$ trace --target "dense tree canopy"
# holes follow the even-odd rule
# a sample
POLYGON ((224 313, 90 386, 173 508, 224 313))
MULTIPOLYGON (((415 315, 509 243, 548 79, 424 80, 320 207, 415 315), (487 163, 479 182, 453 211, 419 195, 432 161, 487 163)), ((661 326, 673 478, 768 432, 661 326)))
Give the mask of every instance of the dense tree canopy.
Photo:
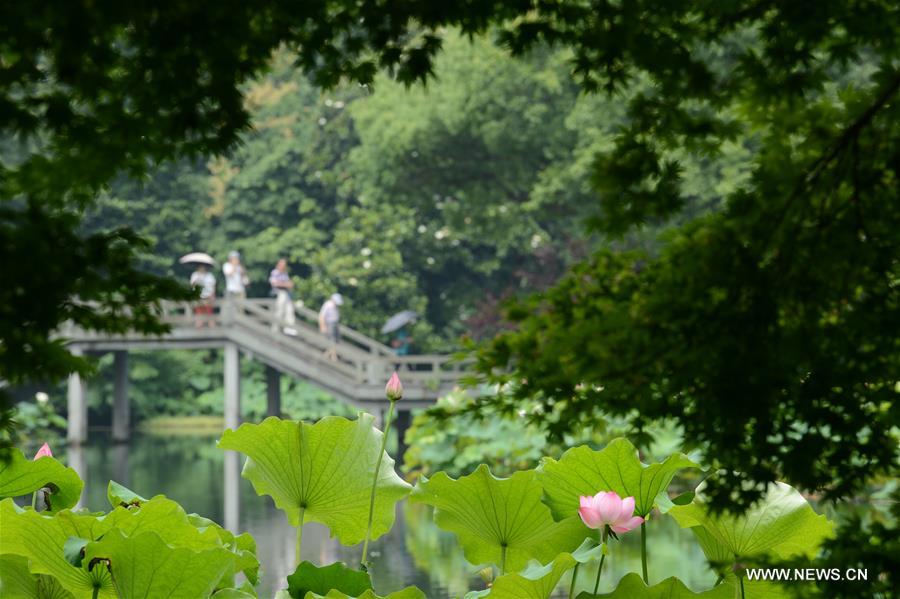
MULTIPOLYGON (((428 77, 449 25, 469 34, 491 29, 514 53, 541 52, 545 43, 571 51, 568 61, 583 90, 603 90, 624 103, 623 123, 571 165, 591 173, 599 201, 592 203, 594 231, 627 239, 648 223, 667 231, 660 242, 626 252, 603 250, 577 268, 554 290, 512 311, 520 326, 481 353, 484 372, 513 367, 512 395, 541 398, 558 428, 603 412, 674 419, 728 471, 709 490, 721 502, 743 485, 756 489, 777 476, 836 495, 853 491, 872 474, 890 470, 896 458, 898 344, 898 207, 900 11, 886 0, 751 3, 636 1, 437 3, 426 1, 220 4, 174 1, 149 6, 93 3, 8 4, 0 12, 0 130, 7 137, 0 173, 3 262, 20 264, 3 285, 2 377, 15 382, 36 372, 60 375, 74 364, 44 341, 60 321, 70 317, 94 327, 152 326, 149 307, 126 317, 123 305, 143 306, 177 290, 133 268, 129 234, 81 238, 72 233, 84 205, 117 174, 138 175, 162 160, 220 152, 232 147, 251 119, 241 89, 281 45, 297 53, 299 65, 320 83, 335 84, 343 77, 369 84, 383 67, 404 84, 428 77), (730 160, 710 170, 705 160, 751 154, 752 176, 691 186, 688 157, 698 173, 728 172, 730 160), (97 317, 72 305, 72 296, 102 302, 97 317), (702 196, 719 209, 693 218, 691 201, 702 196), (42 268, 64 253, 60 278, 42 268), (52 278, 52 292, 40 286, 52 278)), ((510 187, 494 198, 518 198, 504 164, 491 163, 499 179, 452 181, 411 198, 408 183, 378 170, 349 184, 356 194, 387 189, 405 201, 392 215, 403 227, 420 221, 411 214, 417 200, 438 195, 456 216, 483 185, 510 187)), ((465 161, 412 128, 401 131, 424 159, 465 161)), ((296 202, 307 210, 323 199, 304 172, 296 202)), ((472 140, 473 153, 490 149, 498 132, 486 127, 472 140)), ((435 122, 445 136, 472 135, 467 123, 435 122)), ((545 202, 529 195, 527 210, 552 210, 559 196, 551 193, 545 202)), ((398 239, 373 213, 364 229, 398 239)), ((518 127, 556 118, 526 113, 518 127)), ((482 209, 486 218, 500 218, 502 202, 482 209)), ((334 242, 352 248, 354 231, 344 231, 334 242)), ((531 170, 550 168, 536 156, 531 170)))

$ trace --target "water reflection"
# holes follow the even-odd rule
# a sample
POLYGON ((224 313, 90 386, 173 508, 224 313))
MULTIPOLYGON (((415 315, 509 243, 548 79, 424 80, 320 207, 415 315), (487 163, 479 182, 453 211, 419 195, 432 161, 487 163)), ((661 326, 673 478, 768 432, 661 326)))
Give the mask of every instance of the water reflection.
MULTIPOLYGON (((232 532, 250 532, 256 540, 262 571, 259 597, 271 597, 275 590, 286 586, 285 578, 294 570, 295 531, 268 497, 257 497, 250 483, 239 476, 243 461, 239 453, 216 449, 216 437, 180 436, 137 436, 131 445, 115 445, 93 436, 91 445, 83 449, 71 448, 66 458, 86 482, 81 505, 92 510, 109 510, 106 495, 107 482, 112 478, 144 496, 163 494, 181 503, 188 512, 195 512, 221 523, 232 532)), ((396 523, 392 531, 372 544, 370 562, 375 589, 385 593, 416 584, 431 599, 461 597, 469 590, 485 587, 476 574, 478 568, 467 564, 453 536, 435 527, 429 507, 398 503, 396 523)), ((704 565, 703 555, 689 532, 680 529, 670 518, 650 522, 651 583, 676 574, 695 590, 709 588, 715 577, 704 565)), ((320 565, 340 560, 355 566, 361 557, 361 545, 347 549, 329 537, 327 528, 311 522, 304 527, 302 557, 320 565)), ((640 571, 640 546, 638 534, 625 535, 606 561, 601 589, 612 590, 619 578, 629 571, 640 571)), ((595 565, 579 573, 579 588, 592 590, 595 565)))

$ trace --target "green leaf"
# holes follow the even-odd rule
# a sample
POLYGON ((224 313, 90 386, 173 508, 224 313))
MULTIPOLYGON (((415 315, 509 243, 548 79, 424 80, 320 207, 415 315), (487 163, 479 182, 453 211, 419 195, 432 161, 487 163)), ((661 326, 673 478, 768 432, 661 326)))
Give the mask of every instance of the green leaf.
POLYGON ((470 593, 466 595, 466 599, 473 599, 477 597, 489 597, 493 599, 549 599, 565 572, 575 565, 576 561, 570 553, 563 553, 547 565, 534 564, 519 573, 506 574, 497 578, 488 592, 470 593))
POLYGON ((63 548, 63 552, 67 562, 76 567, 81 567, 83 558, 83 550, 89 541, 90 540, 72 536, 68 538, 63 548))
POLYGON ((248 533, 236 536, 210 520, 193 514, 188 515, 178 503, 160 495, 142 503, 139 509, 122 507, 117 508, 103 519, 109 527, 113 526, 129 536, 140 533, 151 531, 157 534, 170 546, 198 550, 222 546, 232 554, 232 562, 217 588, 232 586, 235 573, 243 572, 254 585, 258 580, 259 563, 255 553, 255 542, 248 533))
POLYGON ((134 506, 139 506, 148 500, 120 484, 114 481, 110 480, 108 486, 107 497, 111 507, 114 508, 121 506, 125 507, 134 506))
POLYGON ((52 492, 47 502, 48 512, 53 513, 74 506, 78 502, 83 487, 83 483, 74 469, 66 467, 54 458, 48 456, 33 460, 28 459, 20 450, 15 449, 10 452, 10 461, 6 463, 0 462, 0 498, 23 496, 34 492, 44 487, 52 488, 52 492))
POLYGON ((580 496, 592 496, 601 491, 614 491, 623 498, 630 496, 635 497, 635 514, 645 518, 655 505, 661 503, 668 508, 668 497, 664 492, 679 469, 700 467, 682 453, 673 454, 660 463, 645 465, 639 459, 636 448, 625 438, 616 438, 601 450, 592 450, 587 445, 568 449, 558 461, 546 457, 537 470, 538 479, 544 489, 545 501, 552 511, 554 518, 560 520, 577 514, 580 496))
POLYGON ((688 588, 677 577, 670 577, 655 585, 648 587, 637 573, 629 573, 621 579, 615 590, 610 593, 603 593, 595 595, 584 591, 578 595, 578 599, 683 599, 735 599, 734 588, 727 584, 721 584, 709 590, 696 593, 688 588))
POLYGON ((574 560, 579 563, 585 563, 600 559, 604 551, 604 545, 591 538, 587 538, 583 542, 571 555, 574 560))
MULTIPOLYGON (((226 430, 218 444, 221 449, 237 450, 248 456, 242 475, 252 482, 257 493, 271 496, 279 508, 285 511, 291 524, 297 526, 300 521, 300 510, 304 508, 304 521, 316 521, 328 527, 343 545, 353 545, 365 539, 372 480, 381 445, 382 433, 373 427, 374 417, 362 412, 356 421, 339 417, 327 417, 312 425, 271 417, 259 424, 244 424, 235 431, 226 430)), ((409 493, 410 486, 395 473, 393 460, 385 453, 378 476, 372 532, 373 540, 390 530, 395 516, 395 504, 409 493)))
POLYGON ((512 573, 498 577, 490 588, 480 591, 471 592, 466 595, 466 599, 474 599, 484 597, 490 597, 496 599, 549 599, 565 572, 570 569, 578 563, 585 563, 599 559, 603 551, 603 545, 592 539, 588 538, 572 553, 561 553, 549 564, 542 566, 538 564, 532 564, 520 573, 512 573))
MULTIPOLYGON (((90 543, 86 548, 85 561, 89 564, 97 560, 109 560, 110 568, 116 591, 121 599, 151 599, 162 597, 190 599, 209 596, 234 559, 228 550, 218 547, 197 551, 185 548, 172 548, 156 533, 148 532, 126 537, 118 530, 111 530, 99 541, 90 543)), ((105 567, 98 564, 94 569, 105 567)))
POLYGON ((255 544, 249 535, 235 536, 207 520, 200 518, 201 527, 196 526, 177 503, 160 495, 147 501, 139 508, 118 507, 105 516, 77 514, 67 510, 51 517, 18 508, 8 499, 0 503, 0 514, 3 524, 0 528, 0 547, 3 553, 17 554, 30 558, 32 572, 49 574, 57 578, 63 586, 78 597, 88 595, 96 582, 100 587, 102 596, 116 597, 108 574, 101 568, 96 568, 90 573, 85 569, 90 562, 82 562, 82 567, 76 567, 67 561, 64 549, 72 537, 94 541, 104 538, 112 530, 130 536, 151 532, 157 535, 170 547, 194 550, 221 549, 229 556, 230 562, 216 588, 233 585, 233 575, 242 570, 251 582, 256 579, 259 567, 255 554, 255 544))
POLYGON ((72 595, 63 589, 55 578, 45 575, 34 575, 29 572, 28 565, 28 559, 22 556, 9 554, 10 555, 0 555, 0 597, 23 599, 72 599, 72 595))
POLYGON ((8 498, 0 501, 0 551, 3 555, 14 554, 30 559, 29 569, 32 574, 46 574, 56 579, 61 586, 78 598, 91 596, 95 585, 99 588, 98 598, 107 599, 117 599, 108 573, 102 568, 96 568, 91 572, 71 564, 66 560, 63 549, 70 536, 94 540, 108 529, 96 516, 75 514, 67 510, 52 516, 42 514, 29 509, 20 509, 8 498))
POLYGON ((507 571, 518 571, 531 559, 549 562, 560 553, 577 547, 590 533, 577 516, 555 523, 548 507, 541 502, 542 490, 533 470, 521 471, 502 479, 493 476, 487 466, 482 463, 473 474, 454 480, 441 471, 430 479, 422 478, 414 489, 411 500, 436 507, 434 518, 439 527, 456 534, 468 561, 474 564, 492 563, 501 565, 503 550, 505 546, 507 571))
POLYGON ((252 586, 259 582, 259 571, 260 565, 256 555, 256 546, 255 539, 247 532, 236 535, 209 519, 192 513, 187 515, 188 521, 196 528, 203 532, 207 529, 213 530, 218 536, 224 546, 236 554, 236 558, 232 574, 242 571, 252 586))
POLYGON ((324 595, 319 595, 311 592, 306 595, 304 599, 427 599, 424 593, 416 587, 412 586, 389 594, 385 596, 377 595, 373 590, 367 590, 358 596, 354 597, 337 590, 332 590, 324 595))
POLYGON ((825 516, 817 514, 797 490, 785 483, 772 483, 764 499, 740 516, 724 514, 715 516, 702 504, 703 498, 699 496, 690 505, 673 507, 668 513, 684 528, 702 527, 707 534, 700 537, 707 556, 730 554, 734 560, 765 555, 780 558, 798 556, 815 557, 821 542, 833 535, 833 525, 825 516), (711 546, 713 541, 721 546, 711 546))
POLYGON ((325 594, 334 589, 350 595, 354 597, 372 588, 371 580, 367 573, 349 568, 341 562, 337 562, 324 567, 319 567, 307 561, 302 561, 293 573, 287 577, 289 595, 296 599, 304 599, 309 592, 320 594, 325 594))
POLYGON ((256 595, 237 589, 222 589, 215 592, 212 596, 213 599, 256 599, 256 595))

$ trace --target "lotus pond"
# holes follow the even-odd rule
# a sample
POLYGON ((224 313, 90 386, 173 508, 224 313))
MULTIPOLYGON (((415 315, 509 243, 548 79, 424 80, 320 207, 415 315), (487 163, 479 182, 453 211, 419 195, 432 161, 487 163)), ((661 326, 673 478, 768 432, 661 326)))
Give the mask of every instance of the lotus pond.
MULTIPOLYGON (((263 568, 259 590, 259 597, 271 597, 295 568, 295 534, 284 513, 276 508, 270 498, 257 496, 251 484, 243 478, 239 480, 237 502, 226 501, 225 484, 236 472, 226 475, 224 453, 216 447, 217 437, 197 435, 137 435, 130 445, 113 445, 101 434, 97 434, 90 445, 72 455, 59 451, 60 460, 76 467, 86 481, 81 504, 93 510, 108 510, 107 483, 113 479, 143 495, 163 494, 179 502, 189 512, 194 512, 224 524, 227 510, 237 510, 237 527, 232 532, 248 532, 256 539, 258 556, 263 568)), ((416 585, 431 599, 450 599, 485 586, 473 566, 467 564, 453 534, 441 530, 433 523, 431 507, 405 502, 398 503, 396 524, 388 534, 373 543, 370 560, 373 564, 371 571, 376 590, 391 590, 416 585)), ((655 522, 651 583, 676 573, 694 590, 709 588, 716 581, 690 531, 681 529, 670 517, 655 522)), ((316 523, 307 523, 304 531, 303 558, 322 565, 338 561, 358 563, 361 546, 345 548, 329 536, 326 528, 316 523)), ((601 590, 611 591, 626 572, 641 571, 640 545, 638 535, 624 535, 618 549, 605 564, 601 590)), ((594 573, 590 570, 584 577, 585 588, 589 587, 594 573)), ((564 597, 563 585, 559 585, 558 596, 564 597)))
MULTIPOLYGON (((45 443, 32 459, 16 448, 0 471, 0 593, 17 597, 72 597, 76 599, 146 599, 156 597, 239 599, 271 596, 300 599, 422 599, 444 597, 515 599, 585 598, 690 597, 725 598, 755 599, 780 595, 771 583, 746 577, 745 559, 813 557, 834 526, 795 489, 783 483, 770 483, 762 500, 740 516, 711 511, 701 487, 673 496, 672 481, 683 471, 698 471, 702 466, 680 451, 652 464, 642 463, 636 447, 627 438, 615 438, 598 450, 587 445, 570 448, 557 459, 545 457, 537 469, 516 471, 506 478, 495 477, 486 463, 455 479, 442 472, 419 478, 414 487, 399 477, 387 449, 388 435, 379 430, 372 415, 362 412, 354 419, 332 416, 310 423, 272 417, 225 431, 219 439, 146 437, 131 447, 103 444, 69 449, 66 467, 45 443), (31 505, 12 501, 31 494, 31 505)), ((385 389, 390 403, 385 425, 387 431, 403 388, 395 372, 385 389)))

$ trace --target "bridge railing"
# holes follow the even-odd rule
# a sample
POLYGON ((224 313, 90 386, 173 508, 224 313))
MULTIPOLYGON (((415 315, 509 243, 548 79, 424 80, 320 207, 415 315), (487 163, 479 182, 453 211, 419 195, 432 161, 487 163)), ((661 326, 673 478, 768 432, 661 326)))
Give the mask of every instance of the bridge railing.
MULTIPOLYGON (((297 318, 294 328, 296 335, 283 335, 279 338, 285 345, 305 345, 319 353, 306 358, 337 369, 361 383, 374 383, 386 380, 395 369, 401 371, 406 382, 428 386, 452 384, 460 379, 466 364, 453 361, 446 355, 427 355, 397 356, 390 347, 347 326, 341 326, 339 343, 335 344, 318 330, 318 313, 302 306, 296 306, 295 311, 297 318), (334 360, 325 355, 330 350, 334 350, 334 360)), ((284 324, 276 318, 273 299, 254 299, 244 301, 243 311, 237 310, 237 322, 243 322, 257 328, 261 325, 276 333, 280 333, 284 324), (247 323, 247 319, 256 323, 247 323)))
MULTIPOLYGON (((386 380, 394 370, 400 371, 405 384, 436 389, 455 384, 462 377, 467 363, 454 361, 446 355, 417 355, 397 356, 389 346, 342 324, 340 342, 336 344, 318 330, 318 313, 303 306, 296 306, 295 311, 297 318, 291 335, 284 333, 285 324, 278 319, 275 312, 275 300, 263 298, 241 301, 217 300, 212 307, 212 314, 194 314, 196 304, 188 302, 161 302, 159 316, 161 321, 176 329, 196 329, 200 334, 208 327, 214 330, 231 326, 241 327, 269 343, 274 343, 298 358, 335 372, 357 384, 379 384, 386 380)), ((106 335, 81 331, 76 337, 99 339, 106 335)))

